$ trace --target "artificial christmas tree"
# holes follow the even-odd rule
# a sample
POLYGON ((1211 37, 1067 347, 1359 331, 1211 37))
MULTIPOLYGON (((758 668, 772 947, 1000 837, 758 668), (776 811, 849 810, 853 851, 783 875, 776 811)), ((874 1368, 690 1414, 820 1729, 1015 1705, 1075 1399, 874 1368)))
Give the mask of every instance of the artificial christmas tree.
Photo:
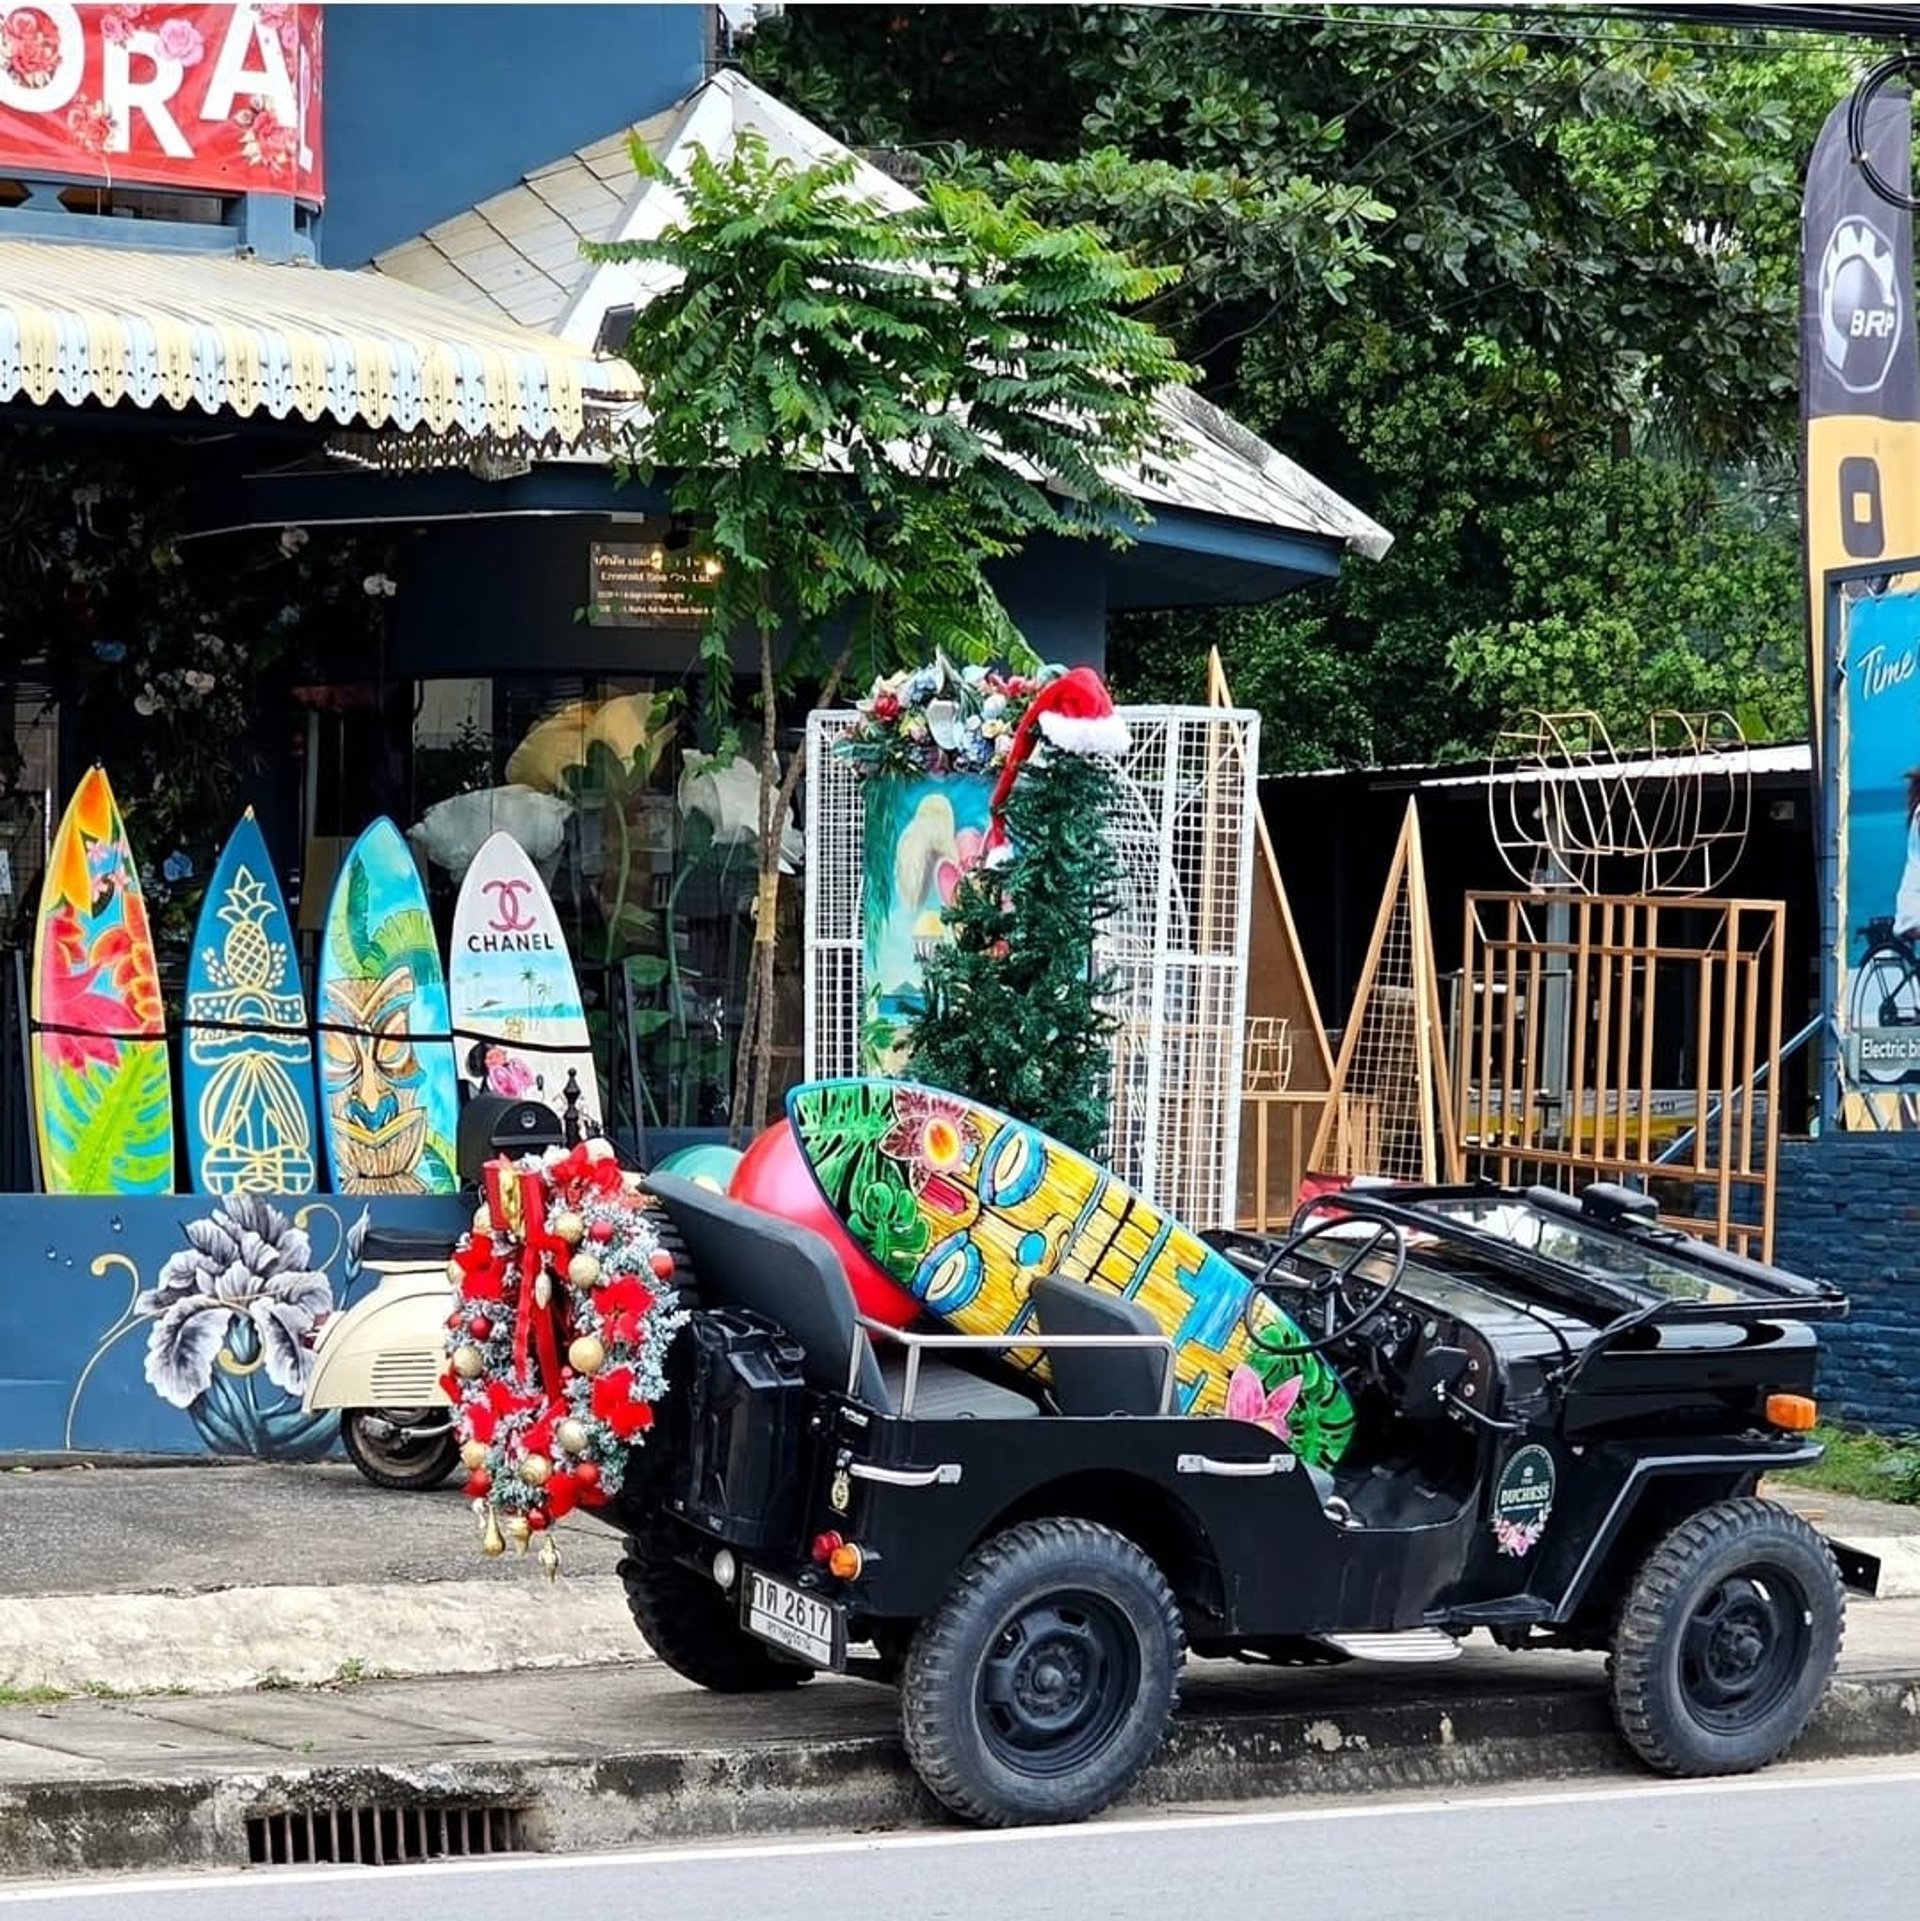
POLYGON ((986 860, 961 879, 945 917, 952 939, 927 957, 923 975, 924 1008, 910 1026, 912 1077, 1009 1113, 1080 1153, 1096 1153, 1106 1133, 1111 1076, 1109 1040, 1114 1024, 1101 1005, 1108 984, 1094 969, 1094 943, 1099 926, 1118 906, 1109 828, 1116 778, 1112 760, 1127 749, 1128 735, 1097 673, 1078 667, 1044 685, 1023 715, 996 786, 986 860))

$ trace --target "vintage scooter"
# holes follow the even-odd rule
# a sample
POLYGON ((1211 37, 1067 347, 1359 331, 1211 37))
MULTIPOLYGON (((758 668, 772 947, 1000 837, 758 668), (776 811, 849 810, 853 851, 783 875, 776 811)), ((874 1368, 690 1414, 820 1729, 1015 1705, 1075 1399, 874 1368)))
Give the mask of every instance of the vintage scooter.
MULTIPOLYGON (((378 1487, 407 1491, 427 1490, 442 1484, 459 1462, 452 1407, 440 1386, 451 1288, 446 1274, 452 1239, 442 1232, 373 1227, 362 1248, 362 1265, 381 1276, 374 1290, 321 1327, 303 1403, 306 1411, 338 1410, 344 1448, 358 1470, 378 1487)), ((461 1110, 455 1149, 460 1190, 478 1204, 486 1161, 569 1145, 567 1126, 551 1108, 540 1103, 486 1094, 473 1096, 461 1110)))

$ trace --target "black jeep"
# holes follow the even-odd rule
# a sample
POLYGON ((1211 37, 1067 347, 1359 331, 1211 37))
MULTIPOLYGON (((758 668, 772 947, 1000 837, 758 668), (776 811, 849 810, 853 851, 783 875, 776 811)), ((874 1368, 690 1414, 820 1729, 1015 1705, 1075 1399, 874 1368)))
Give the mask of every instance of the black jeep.
POLYGON ((1358 1411, 1354 1442, 1333 1473, 1306 1466, 1266 1424, 1174 1412, 1171 1345, 1136 1303, 1059 1276, 1034 1283, 1034 1325, 1003 1341, 891 1330, 862 1319, 832 1251, 806 1231, 664 1175, 648 1181, 683 1244, 697 1309, 675 1353, 663 1415, 609 1518, 631 1536, 622 1570, 640 1631, 665 1664, 707 1688, 734 1693, 791 1687, 828 1668, 897 1685, 907 1754, 936 1798, 965 1818, 996 1824, 1085 1818, 1124 1792, 1164 1739, 1185 1653, 1276 1661, 1339 1660, 1405 1636, 1441 1651, 1478 1628, 1506 1647, 1606 1648, 1619 1730, 1642 1760, 1666 1774, 1727 1773, 1766 1765, 1798 1737, 1827 1689, 1843 1633, 1843 1582, 1826 1542, 1799 1517, 1754 1495, 1763 1474, 1813 1461, 1814 1321, 1845 1314, 1839 1291, 1720 1251, 1661 1226, 1649 1199, 1628 1190, 1352 1189, 1308 1203, 1286 1237, 1208 1235, 1339 1370, 1358 1411), (1047 1350, 1046 1383, 1006 1367, 1012 1348, 1047 1350))

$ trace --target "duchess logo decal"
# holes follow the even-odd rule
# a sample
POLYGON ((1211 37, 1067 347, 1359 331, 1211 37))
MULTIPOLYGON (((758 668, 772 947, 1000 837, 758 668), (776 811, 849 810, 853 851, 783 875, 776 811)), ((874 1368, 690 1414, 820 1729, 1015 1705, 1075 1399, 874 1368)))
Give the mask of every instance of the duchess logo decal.
POLYGON ((1540 1445, 1528 1445, 1518 1450, 1507 1463, 1495 1487, 1492 1505, 1492 1527, 1500 1555, 1522 1558, 1542 1539, 1550 1516, 1555 1488, 1555 1470, 1552 1456, 1540 1445))

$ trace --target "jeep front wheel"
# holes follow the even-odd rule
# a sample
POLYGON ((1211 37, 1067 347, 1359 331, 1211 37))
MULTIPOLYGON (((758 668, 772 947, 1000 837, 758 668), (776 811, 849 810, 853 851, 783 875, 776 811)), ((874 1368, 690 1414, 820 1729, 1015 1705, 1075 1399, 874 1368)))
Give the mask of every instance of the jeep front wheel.
POLYGON ((1611 1668, 1612 1709, 1623 1736, 1639 1757, 1658 1772, 1671 1775, 1728 1774, 1763 1768, 1799 1738, 1823 1697, 1840 1651, 1845 1595, 1831 1554, 1822 1538, 1800 1517, 1768 1501, 1736 1498, 1695 1513, 1658 1543, 1641 1568, 1618 1619, 1611 1668))
POLYGON ((1159 1750, 1176 1702, 1185 1635, 1176 1601, 1157 1565, 1136 1545, 1113 1530, 1073 1518, 1021 1523, 988 1541, 962 1566, 954 1586, 913 1638, 900 1679, 904 1743, 916 1772, 941 1804, 964 1818, 994 1826, 1085 1820, 1125 1791, 1159 1750))

